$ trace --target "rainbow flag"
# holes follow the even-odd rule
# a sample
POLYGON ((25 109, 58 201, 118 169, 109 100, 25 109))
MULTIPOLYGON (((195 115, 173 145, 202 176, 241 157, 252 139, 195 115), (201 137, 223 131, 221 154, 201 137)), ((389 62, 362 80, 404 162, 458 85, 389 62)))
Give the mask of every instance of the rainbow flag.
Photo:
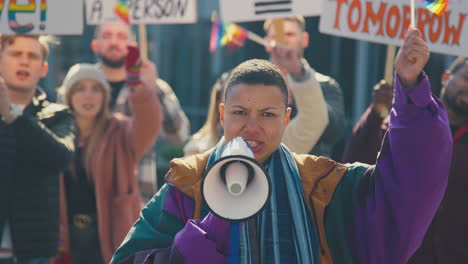
POLYGON ((437 15, 441 15, 447 8, 449 4, 448 0, 421 0, 423 1, 425 6, 433 13, 437 15))
POLYGON ((244 45, 245 41, 247 38, 247 30, 233 23, 224 23, 216 18, 212 21, 212 26, 210 40, 210 46, 209 48, 210 52, 214 52, 217 49, 222 46, 227 46, 230 51, 232 51, 244 45))
POLYGON ((114 10, 118 17, 120 17, 125 23, 130 24, 129 14, 128 1, 126 0, 119 0, 114 8, 114 10))

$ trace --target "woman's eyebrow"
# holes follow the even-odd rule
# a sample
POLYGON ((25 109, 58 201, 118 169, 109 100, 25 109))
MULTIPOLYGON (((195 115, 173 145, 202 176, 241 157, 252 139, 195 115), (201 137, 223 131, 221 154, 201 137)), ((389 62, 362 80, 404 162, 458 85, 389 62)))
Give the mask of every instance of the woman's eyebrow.
POLYGON ((247 108, 240 105, 233 105, 232 108, 236 107, 239 108, 244 109, 242 110, 247 110, 247 108))
POLYGON ((273 110, 280 110, 276 107, 267 107, 262 109, 258 110, 260 111, 264 111, 273 110))

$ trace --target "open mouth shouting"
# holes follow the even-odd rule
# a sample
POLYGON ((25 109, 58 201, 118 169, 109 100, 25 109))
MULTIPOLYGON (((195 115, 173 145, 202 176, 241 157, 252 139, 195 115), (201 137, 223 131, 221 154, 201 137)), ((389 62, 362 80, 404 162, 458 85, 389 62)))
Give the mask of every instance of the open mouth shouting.
POLYGON ((27 79, 30 75, 29 71, 23 70, 18 70, 16 73, 17 78, 21 80, 23 80, 27 79))
POLYGON ((251 139, 245 139, 245 140, 250 147, 254 153, 255 153, 259 151, 260 151, 263 146, 263 142, 257 140, 251 139))

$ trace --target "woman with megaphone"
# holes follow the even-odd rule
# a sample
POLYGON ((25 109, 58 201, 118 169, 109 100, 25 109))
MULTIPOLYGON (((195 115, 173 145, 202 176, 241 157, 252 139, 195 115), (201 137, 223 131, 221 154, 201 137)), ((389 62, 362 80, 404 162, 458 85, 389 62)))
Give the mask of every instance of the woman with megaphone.
MULTIPOLYGON (((224 129, 224 138, 213 149, 204 154, 173 160, 166 178, 167 182, 142 211, 140 216, 115 254, 111 263, 325 263, 394 264, 405 263, 417 248, 442 198, 448 177, 452 149, 451 136, 446 113, 441 103, 431 95, 429 81, 422 69, 429 59, 429 50, 418 29, 410 28, 395 61, 396 73, 394 83, 395 93, 390 126, 375 166, 360 164, 339 164, 327 158, 292 153, 280 142, 289 119, 290 110, 287 106, 287 88, 279 69, 268 61, 252 60, 243 63, 234 69, 226 84, 225 101, 220 106, 220 121, 224 129), (242 187, 232 190, 256 190, 259 197, 264 192, 261 188, 270 183, 269 198, 256 214, 239 219, 227 215, 233 212, 241 214, 257 196, 249 194, 246 201, 237 204, 227 200, 229 189, 237 180, 242 187), (240 147, 240 151, 225 151, 237 144, 245 144, 249 147, 240 147), (207 194, 207 190, 219 199, 215 207, 207 194), (230 180, 231 174, 241 174, 241 179, 230 180), (249 166, 253 169, 253 180, 249 180, 249 166), (255 178, 269 180, 254 185, 255 178), (249 151, 253 152, 253 159, 249 158, 249 151), (209 183, 211 177, 215 182, 209 183)), ((284 60, 290 60, 293 54, 284 53, 284 60)))

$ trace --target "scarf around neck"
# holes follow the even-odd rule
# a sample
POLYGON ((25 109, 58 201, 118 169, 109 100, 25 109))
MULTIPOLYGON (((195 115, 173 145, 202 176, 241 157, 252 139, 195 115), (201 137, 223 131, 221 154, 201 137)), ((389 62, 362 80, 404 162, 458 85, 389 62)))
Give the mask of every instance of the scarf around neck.
MULTIPOLYGON (((240 263, 245 264, 254 264, 253 259, 259 259, 261 263, 287 263, 318 264, 318 258, 317 253, 319 244, 316 228, 311 215, 305 202, 301 179, 296 163, 290 151, 285 145, 281 144, 268 160, 263 163, 271 182, 271 196, 263 211, 258 214, 256 218, 256 228, 258 231, 257 244, 259 256, 253 256, 252 248, 254 242, 249 235, 248 225, 244 223, 241 227, 240 234, 240 263)), ((208 160, 207 169, 220 158, 225 146, 224 139, 222 139, 215 147, 208 160)))

